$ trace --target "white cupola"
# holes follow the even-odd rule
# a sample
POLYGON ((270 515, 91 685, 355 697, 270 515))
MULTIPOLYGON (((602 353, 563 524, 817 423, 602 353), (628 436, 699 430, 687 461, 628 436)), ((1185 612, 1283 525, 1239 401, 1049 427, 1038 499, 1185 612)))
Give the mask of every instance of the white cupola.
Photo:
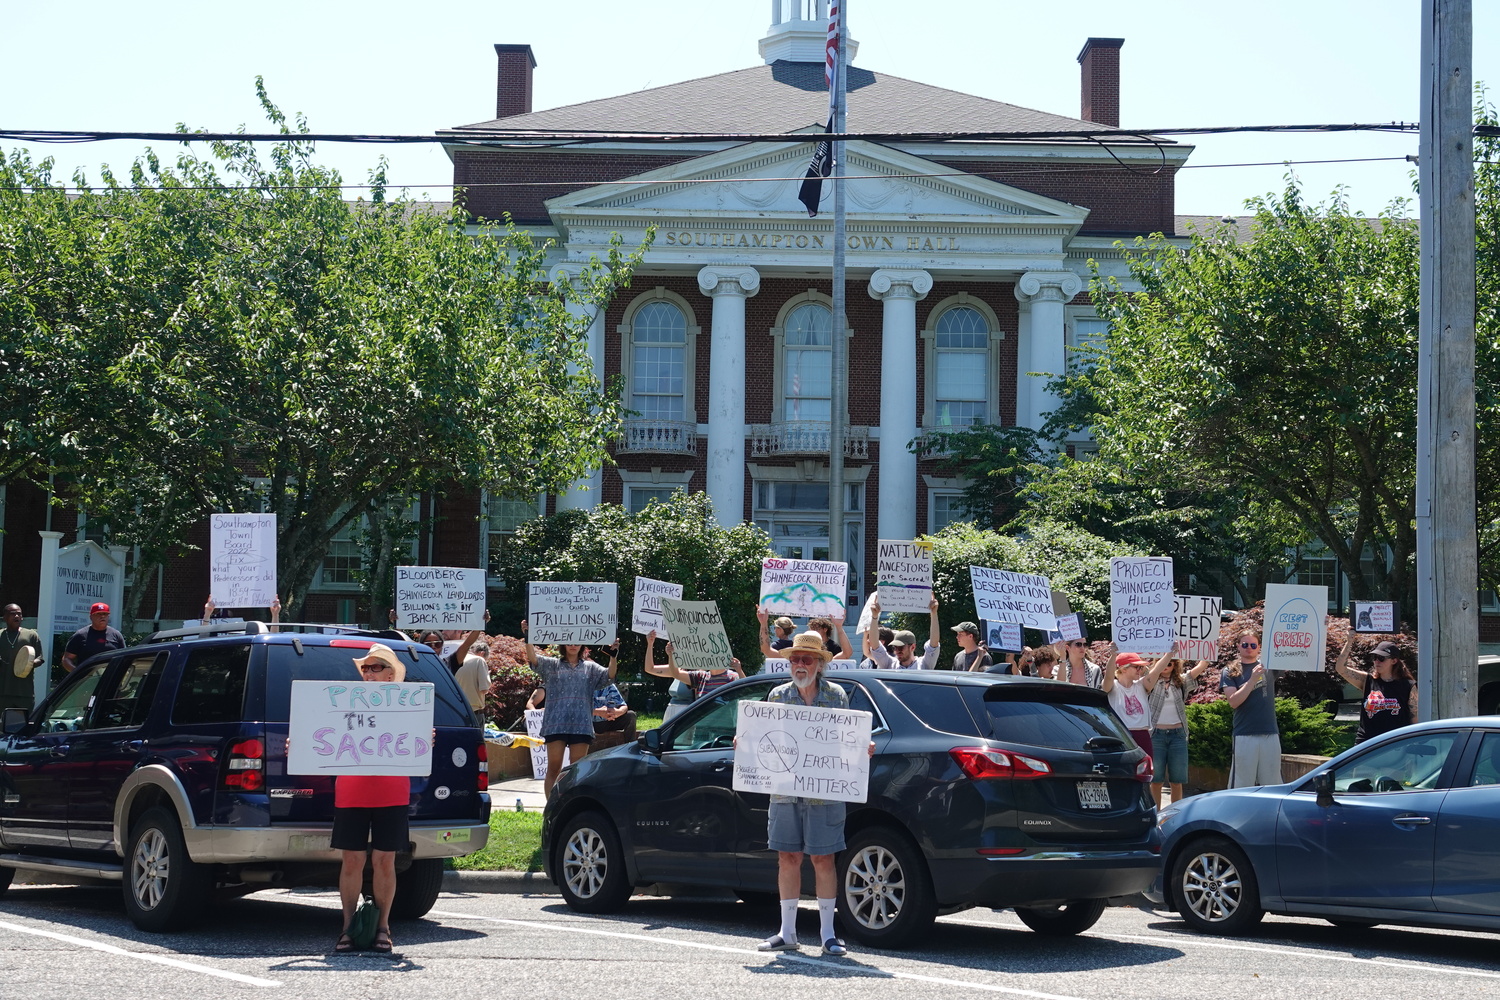
MULTIPOLYGON (((766 65, 779 61, 824 63, 828 27, 828 14, 829 0, 772 0, 772 22, 765 37, 759 41, 759 51, 766 65)), ((848 41, 848 62, 852 65, 859 44, 851 37, 848 41)))

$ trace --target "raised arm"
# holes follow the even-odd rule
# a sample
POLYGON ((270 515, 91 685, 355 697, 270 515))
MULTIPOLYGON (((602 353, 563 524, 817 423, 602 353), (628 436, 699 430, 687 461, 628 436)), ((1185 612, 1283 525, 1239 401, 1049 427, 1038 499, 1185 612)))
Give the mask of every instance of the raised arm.
POLYGON ((279 632, 279 624, 282 605, 279 599, 279 595, 273 595, 273 600, 269 606, 270 618, 270 623, 268 627, 268 631, 274 633, 279 632))
MULTIPOLYGON (((479 637, 484 634, 484 627, 471 630, 450 657, 452 663, 460 665, 462 664, 470 648, 479 637)), ((483 620, 487 624, 490 617, 489 610, 485 609, 483 620)))
POLYGON ((1167 652, 1155 662, 1143 677, 1144 688, 1148 692, 1152 691, 1161 673, 1169 662, 1176 657, 1179 651, 1175 641, 1167 652))
POLYGON ((1117 646, 1111 642, 1109 649, 1109 654, 1103 667, 1103 679, 1102 690, 1107 694, 1111 692, 1114 685, 1118 652, 1117 646))
POLYGON ((1204 672, 1213 665, 1214 661, 1207 659, 1200 659, 1197 664, 1186 672, 1188 676, 1195 680, 1204 672))
POLYGON ((1335 670, 1342 678, 1357 689, 1362 691, 1368 679, 1368 672, 1349 665, 1349 660, 1352 653, 1355 640, 1355 634, 1351 632, 1347 637, 1345 643, 1334 664, 1335 670))
POLYGON ((929 617, 930 621, 929 638, 929 648, 937 648, 941 646, 942 636, 938 613, 939 602, 935 595, 929 600, 929 617))
POLYGON ((841 657, 853 658, 854 647, 848 636, 843 623, 843 617, 840 616, 833 619, 833 623, 841 649, 841 657))
POLYGON ((204 606, 202 618, 202 623, 206 625, 210 624, 217 606, 211 594, 209 595, 204 606))
POLYGON ((765 659, 774 658, 774 652, 771 646, 768 628, 769 612, 762 607, 757 607, 757 617, 759 625, 759 638, 761 651, 765 659))
POLYGON ((671 644, 667 643, 667 653, 668 663, 659 665, 655 663, 655 653, 656 633, 654 630, 647 635, 646 652, 643 665, 646 672, 654 676, 667 677, 690 684, 689 679, 674 665, 671 644))
POLYGON ((537 663, 537 651, 529 639, 529 624, 527 619, 523 618, 520 624, 520 630, 523 637, 525 650, 527 661, 530 666, 535 667, 537 663))

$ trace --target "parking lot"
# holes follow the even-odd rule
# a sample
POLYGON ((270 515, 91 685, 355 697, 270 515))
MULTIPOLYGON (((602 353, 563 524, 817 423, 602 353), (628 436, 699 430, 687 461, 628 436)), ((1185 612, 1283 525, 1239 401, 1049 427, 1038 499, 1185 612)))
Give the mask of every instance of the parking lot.
MULTIPOLYGON (((763 997, 773 989, 781 1000, 846 996, 851 979, 870 1000, 1002 996, 1061 998, 1271 997, 1366 998, 1399 989, 1402 998, 1500 996, 1500 964, 1494 936, 1401 929, 1343 930, 1319 921, 1268 918, 1252 938, 1200 938, 1165 914, 1125 907, 1108 910, 1092 931, 1076 938, 1048 938, 1031 933, 1012 913, 971 910, 942 918, 927 945, 907 952, 853 951, 848 959, 824 959, 814 951, 779 956, 756 953, 755 942, 774 928, 774 915, 725 898, 636 898, 618 916, 586 917, 571 913, 552 892, 446 891, 427 920, 395 926, 395 957, 331 955, 339 905, 334 893, 271 891, 220 903, 195 932, 163 935, 142 934, 125 919, 118 889, 15 886, 0 904, 0 996, 38 998, 95 992, 108 981, 111 995, 169 1000, 254 993, 432 998, 455 997, 763 997)), ((804 904, 803 938, 815 937, 816 912, 804 904)))

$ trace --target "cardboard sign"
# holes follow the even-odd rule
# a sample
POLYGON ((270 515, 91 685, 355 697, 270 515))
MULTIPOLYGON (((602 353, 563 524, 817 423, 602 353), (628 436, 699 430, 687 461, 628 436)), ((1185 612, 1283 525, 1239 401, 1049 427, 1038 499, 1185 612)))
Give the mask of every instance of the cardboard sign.
POLYGON ((395 606, 398 614, 397 627, 403 630, 420 629, 483 629, 487 594, 486 587, 486 573, 484 569, 420 566, 397 566, 395 574, 395 606))
POLYGON ((861 711, 755 701, 740 701, 738 714, 732 788, 737 791, 787 795, 850 802, 866 802, 868 794, 871 713, 861 711))
POLYGON ((1396 632, 1399 618, 1396 602, 1368 602, 1356 601, 1351 603, 1350 620, 1354 632, 1375 634, 1396 632))
POLYGON ((1022 625, 1017 622, 1006 622, 987 620, 983 623, 986 637, 985 646, 992 651, 1022 653, 1024 646, 1022 625))
POLYGON ((218 606, 226 608, 269 607, 276 597, 277 539, 275 514, 213 514, 210 520, 210 592, 218 606))
POLYGON ((1068 642, 1078 640, 1087 640, 1088 632, 1081 613, 1072 613, 1061 616, 1057 619, 1056 639, 1051 641, 1068 642))
POLYGON ((873 628, 879 628, 875 618, 873 606, 878 597, 878 592, 872 592, 867 598, 862 607, 855 630, 856 634, 861 634, 869 631, 873 628))
POLYGON ((848 563, 796 559, 768 558, 763 560, 759 604, 773 616, 807 617, 824 616, 842 621, 845 616, 848 563))
POLYGON ((551 582, 530 582, 528 589, 528 637, 534 645, 551 644, 609 645, 615 639, 617 624, 617 588, 615 583, 551 582))
POLYGON ((977 618, 981 620, 1017 621, 1026 626, 1046 631, 1056 629, 1056 617, 1053 606, 1050 582, 1043 576, 972 566, 970 570, 977 618))
POLYGON ((1187 660, 1217 659, 1219 641, 1222 605, 1222 597, 1176 595, 1175 600, 1175 639, 1180 657, 1187 660))
POLYGON ((1160 656, 1171 649, 1175 627, 1175 604, 1172 560, 1167 557, 1115 557, 1110 560, 1111 615, 1114 641, 1119 651, 1160 656))
POLYGON ((432 752, 434 684, 428 683, 293 680, 290 701, 288 775, 334 774, 427 776, 431 774, 432 752))
POLYGON ((728 667, 733 656, 716 601, 682 601, 662 598, 661 608, 668 638, 673 644, 673 662, 679 670, 713 670, 728 667))
POLYGON ((877 573, 876 585, 882 612, 928 613, 932 594, 933 555, 931 542, 880 540, 878 544, 877 573))
POLYGON ((1325 663, 1327 588, 1323 586, 1271 584, 1266 588, 1265 613, 1261 643, 1262 660, 1268 670, 1323 671, 1325 663))
MULTIPOLYGON (((547 765, 547 749, 545 744, 529 746, 530 757, 534 780, 545 780, 547 765)), ((540 740, 543 735, 542 724, 545 713, 545 709, 528 709, 523 712, 528 735, 540 740)), ((563 747, 562 767, 571 765, 571 753, 565 741, 563 747)))
MULTIPOLYGON (((790 661, 784 658, 766 658, 763 663, 762 673, 790 673, 790 661)), ((848 670, 859 669, 860 661, 834 659, 827 664, 826 670, 848 670)))
POLYGON ((631 627, 633 632, 646 635, 654 631, 661 633, 665 632, 660 602, 663 597, 680 601, 683 591, 682 585, 636 576, 635 580, 631 627))

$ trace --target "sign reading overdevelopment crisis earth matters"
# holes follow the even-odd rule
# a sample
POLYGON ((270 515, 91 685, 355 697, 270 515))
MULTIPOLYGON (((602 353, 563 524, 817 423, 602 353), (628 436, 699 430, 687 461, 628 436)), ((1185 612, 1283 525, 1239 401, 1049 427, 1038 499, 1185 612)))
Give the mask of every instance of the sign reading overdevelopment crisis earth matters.
POLYGON ((634 598, 632 612, 632 631, 646 636, 653 631, 660 633, 665 632, 660 603, 662 597, 680 601, 684 587, 680 584, 670 583, 636 575, 634 586, 634 598))
POLYGON ((867 802, 871 713, 860 711, 748 700, 739 702, 732 788, 737 791, 767 793, 846 802, 867 802))
POLYGON ((1265 608, 1261 651, 1264 665, 1271 670, 1323 671, 1325 662, 1327 590, 1324 586, 1269 584, 1266 589, 1265 608))
POLYGON ((1216 659, 1221 620, 1222 597, 1177 595, 1175 599, 1176 627, 1176 640, 1179 656, 1187 660, 1216 659))
POLYGON ((842 621, 845 615, 848 565, 843 562, 774 558, 766 558, 763 563, 759 605, 773 616, 813 617, 826 616, 842 621))
POLYGON ((1110 560, 1110 585, 1113 638, 1118 651, 1154 655, 1164 654, 1171 648, 1175 626, 1175 603, 1172 560, 1168 557, 1115 557, 1110 560))
POLYGON ((879 540, 878 545, 877 587, 881 612, 929 613, 932 593, 933 551, 931 542, 879 540))
POLYGON ((977 619, 1019 622, 1028 627, 1049 632, 1057 627, 1049 580, 1043 576, 972 566, 970 570, 977 619))
POLYGON ((486 600, 486 573, 484 569, 422 566, 397 566, 395 578, 395 598, 397 614, 397 627, 403 629, 428 628, 439 630, 483 629, 486 600))
POLYGON ((554 644, 607 645, 615 639, 617 624, 617 586, 611 582, 530 582, 528 593, 528 639, 534 644, 554 644))
POLYGON ((293 680, 290 702, 287 773, 291 775, 333 774, 426 776, 431 774, 434 688, 432 683, 293 680))
POLYGON ((728 667, 732 658, 727 634, 715 601, 678 601, 665 598, 660 601, 668 638, 673 644, 673 662, 679 670, 713 670, 728 667))
POLYGON ((213 514, 210 520, 210 592, 219 608, 247 608, 270 607, 276 596, 277 543, 275 514, 213 514))

